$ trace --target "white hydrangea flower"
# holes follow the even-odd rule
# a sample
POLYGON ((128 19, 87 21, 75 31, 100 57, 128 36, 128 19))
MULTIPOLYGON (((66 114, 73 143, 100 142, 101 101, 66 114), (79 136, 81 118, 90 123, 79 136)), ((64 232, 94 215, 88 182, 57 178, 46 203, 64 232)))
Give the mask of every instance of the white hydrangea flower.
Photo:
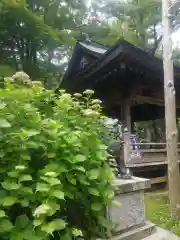
POLYGON ((77 97, 81 97, 83 95, 79 93, 75 93, 74 96, 77 97))
POLYGON ((87 109, 83 111, 83 114, 86 116, 92 117, 95 116, 99 116, 100 114, 98 112, 91 109, 87 109))
POLYGON ((94 91, 89 89, 85 91, 84 90, 83 94, 92 95, 94 94, 94 91))
POLYGON ((103 102, 101 100, 95 99, 96 100, 92 100, 92 104, 101 104, 103 102))
POLYGON ((21 84, 26 84, 31 85, 32 83, 31 78, 30 80, 29 74, 28 76, 25 72, 21 71, 20 72, 16 72, 12 77, 12 78, 16 83, 21 84))

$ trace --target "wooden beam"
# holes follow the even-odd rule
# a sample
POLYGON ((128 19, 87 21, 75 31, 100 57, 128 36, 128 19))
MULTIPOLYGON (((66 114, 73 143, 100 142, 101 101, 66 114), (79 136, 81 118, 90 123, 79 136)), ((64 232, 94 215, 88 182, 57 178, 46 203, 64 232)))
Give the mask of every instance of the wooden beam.
MULTIPOLYGON (((159 99, 151 97, 144 96, 140 95, 134 95, 131 99, 131 105, 134 106, 141 104, 143 104, 148 103, 146 104, 151 104, 164 107, 164 99, 159 99)), ((180 108, 180 105, 178 104, 177 103, 176 108, 180 108)))
POLYGON ((166 176, 163 176, 161 177, 152 178, 151 180, 151 184, 165 183, 169 182, 168 181, 168 177, 166 176))
POLYGON ((152 104, 160 106, 164 106, 164 100, 162 99, 158 99, 150 97, 139 95, 134 95, 131 100, 132 101, 132 105, 136 106, 134 105, 136 105, 148 103, 148 104, 152 104))
MULTIPOLYGON (((164 146, 167 144, 165 143, 155 143, 151 142, 153 143, 150 142, 148 143, 136 143, 136 145, 141 146, 153 145, 156 146, 164 146)), ((177 144, 180 145, 180 143, 177 144)))
MULTIPOLYGON (((165 148, 163 149, 139 149, 139 152, 142 153, 166 153, 167 151, 167 149, 165 148)), ((178 149, 178 152, 180 152, 180 149, 178 149)))
POLYGON ((161 166, 166 165, 167 165, 167 160, 166 162, 164 161, 165 162, 159 161, 161 162, 148 162, 136 163, 132 163, 126 164, 126 168, 127 167, 131 169, 136 169, 146 167, 150 168, 151 167, 163 165, 161 166))
MULTIPOLYGON (((151 142, 153 143, 150 142, 148 143, 135 143, 139 146, 145 146, 149 145, 162 146, 166 145, 166 143, 157 143, 151 142)), ((180 144, 179 142, 178 144, 180 144)))

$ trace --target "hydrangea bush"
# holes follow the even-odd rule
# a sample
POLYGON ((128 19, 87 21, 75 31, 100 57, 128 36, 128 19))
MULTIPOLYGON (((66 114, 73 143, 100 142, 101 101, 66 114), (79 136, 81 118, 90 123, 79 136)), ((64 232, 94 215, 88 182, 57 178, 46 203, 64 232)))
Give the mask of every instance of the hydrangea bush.
POLYGON ((0 168, 0 180, 1 184, 0 193, 0 239, 23 240, 34 240, 57 239, 65 240, 76 239, 76 237, 81 237, 87 240, 100 237, 106 237, 109 231, 109 223, 105 216, 105 210, 108 205, 112 203, 113 189, 112 191, 111 182, 113 178, 113 173, 108 164, 108 153, 105 138, 101 138, 105 134, 102 118, 100 101, 92 98, 93 91, 88 90, 81 95, 77 94, 71 95, 62 90, 57 97, 53 92, 45 89, 40 83, 28 84, 14 82, 15 78, 10 79, 6 79, 5 88, 0 90, 0 159, 1 163, 0 168))

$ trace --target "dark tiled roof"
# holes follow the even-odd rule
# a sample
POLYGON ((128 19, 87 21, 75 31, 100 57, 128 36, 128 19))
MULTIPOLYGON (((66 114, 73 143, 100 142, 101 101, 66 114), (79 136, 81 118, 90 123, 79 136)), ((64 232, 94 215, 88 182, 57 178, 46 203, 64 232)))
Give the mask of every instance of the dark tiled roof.
MULTIPOLYGON (((162 59, 153 56, 142 49, 133 45, 122 39, 121 39, 112 47, 93 42, 89 41, 77 42, 75 49, 62 83, 62 87, 69 88, 73 88, 73 85, 77 85, 81 84, 85 80, 89 81, 98 76, 98 72, 100 72, 103 68, 107 69, 110 64, 118 58, 123 60, 124 57, 130 61, 135 63, 147 71, 150 71, 163 77, 163 63, 162 59), (88 62, 83 68, 79 68, 78 65, 82 58, 83 57, 88 57, 92 60, 88 62)), ((174 66, 174 70, 175 77, 180 75, 180 67, 174 66)))

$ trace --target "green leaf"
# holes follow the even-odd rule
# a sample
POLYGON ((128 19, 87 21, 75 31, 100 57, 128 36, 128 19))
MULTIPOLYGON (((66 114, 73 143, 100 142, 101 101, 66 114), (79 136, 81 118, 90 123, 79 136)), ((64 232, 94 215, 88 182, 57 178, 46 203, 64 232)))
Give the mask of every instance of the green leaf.
POLYGON ((49 183, 52 187, 53 186, 61 184, 60 180, 56 178, 49 178, 49 183))
POLYGON ((4 109, 6 106, 6 104, 2 103, 0 103, 0 110, 4 109))
POLYGON ((82 155, 76 155, 74 159, 73 160, 74 163, 83 162, 86 160, 86 156, 82 155))
POLYGON ((49 201, 49 205, 51 208, 49 212, 48 211, 48 216, 52 216, 53 215, 58 211, 60 210, 60 204, 57 204, 57 202, 52 200, 49 201))
POLYGON ((23 231, 23 240, 44 240, 45 238, 46 237, 42 238, 38 236, 36 236, 36 235, 33 224, 30 222, 25 228, 23 231))
POLYGON ((36 238, 35 231, 33 228, 33 224, 32 226, 30 225, 24 229, 23 234, 23 240, 43 240, 43 239, 37 236, 36 238))
POLYGON ((42 220, 40 219, 35 219, 33 222, 34 227, 40 226, 42 224, 42 220))
POLYGON ((31 157, 27 154, 21 154, 20 157, 24 160, 31 160, 31 157))
POLYGON ((112 205, 115 206, 120 207, 121 206, 120 202, 114 200, 113 202, 112 200, 112 205))
POLYGON ((6 216, 5 212, 2 210, 0 210, 0 218, 2 218, 6 216))
POLYGON ((29 130, 27 131, 28 137, 30 137, 40 134, 40 132, 35 130, 29 130))
POLYGON ((33 194, 33 191, 31 187, 21 187, 21 189, 20 190, 24 193, 29 194, 33 194))
POLYGON ((76 185, 77 182, 75 178, 69 177, 68 176, 68 180, 71 184, 76 185))
POLYGON ((56 153, 48 153, 47 157, 48 155, 48 158, 55 158, 56 157, 56 153))
POLYGON ((11 126, 11 125, 6 119, 2 118, 0 118, 0 128, 10 128, 11 126))
POLYGON ((64 193, 66 197, 70 199, 74 199, 74 194, 69 192, 66 192, 64 193))
POLYGON ((24 236, 23 232, 16 232, 18 231, 14 229, 11 234, 11 238, 9 239, 14 240, 24 240, 23 234, 24 236))
POLYGON ((49 183, 49 177, 47 177, 41 176, 40 178, 44 181, 48 183, 49 183))
POLYGON ((84 167, 78 166, 80 167, 76 167, 76 170, 78 170, 82 172, 85 172, 86 171, 84 167))
POLYGON ((11 232, 13 228, 13 225, 12 224, 9 220, 5 219, 0 219, 0 233, 11 232))
POLYGON ((7 190, 16 190, 20 188, 21 186, 22 185, 13 182, 5 181, 2 183, 2 187, 7 190))
POLYGON ((103 209, 103 205, 100 203, 94 203, 91 205, 91 209, 94 211, 99 211, 103 209))
POLYGON ((105 197, 109 198, 113 198, 114 196, 114 191, 110 189, 105 189, 107 190, 103 192, 105 193, 103 193, 105 197))
POLYGON ((60 168, 61 170, 62 165, 59 166, 59 164, 52 162, 50 162, 50 163, 46 165, 45 169, 43 171, 44 175, 45 174, 48 172, 57 172, 58 170, 58 173, 60 168))
POLYGON ((0 158, 2 158, 6 155, 5 154, 3 151, 2 153, 2 149, 0 153, 0 158))
POLYGON ((36 235, 32 236, 28 235, 30 236, 28 238, 27 236, 23 238, 26 240, 49 240, 47 236, 46 235, 42 236, 34 236, 36 235))
POLYGON ((61 240, 72 240, 72 235, 69 229, 69 232, 67 229, 66 232, 63 234, 61 234, 61 240))
POLYGON ((58 172, 65 173, 63 172, 68 172, 68 170, 66 166, 64 165, 60 165, 58 169, 58 172))
POLYGON ((26 146, 31 149, 38 149, 39 147, 39 143, 38 145, 36 141, 29 141, 25 144, 28 144, 26 146))
POLYGON ((29 174, 25 175, 24 175, 19 178, 19 181, 22 182, 28 181, 32 181, 32 179, 31 175, 27 175, 29 174))
POLYGON ((99 170, 98 169, 94 169, 89 171, 88 172, 88 177, 90 180, 94 180, 98 179, 99 175, 99 170))
POLYGON ((35 209, 35 210, 33 215, 36 217, 38 217, 42 215, 46 215, 51 209, 51 206, 47 204, 43 204, 39 206, 35 209))
POLYGON ((111 221, 106 219, 106 218, 100 216, 99 218, 98 216, 99 222, 103 227, 108 228, 112 228, 112 222, 111 221))
POLYGON ((3 198, 3 206, 8 207, 9 207, 16 203, 17 202, 17 198, 16 198, 12 196, 7 196, 3 198))
POLYGON ((29 200, 28 199, 24 199, 19 201, 22 206, 24 207, 28 207, 29 205, 29 200))
POLYGON ((90 194, 95 196, 99 196, 100 195, 98 190, 94 188, 90 188, 88 189, 90 194))
POLYGON ((50 195, 59 199, 64 199, 64 193, 62 191, 58 190, 53 190, 55 191, 50 191, 50 195))
POLYGON ((90 184, 91 183, 87 181, 84 176, 82 177, 81 177, 77 180, 81 181, 79 182, 86 186, 89 186, 90 184))
POLYGON ((56 172, 47 172, 45 175, 45 176, 50 177, 56 178, 58 175, 56 172))
POLYGON ((28 225, 29 221, 28 217, 25 215, 21 215, 17 217, 16 220, 15 226, 19 229, 23 229, 28 225))
POLYGON ((50 189, 49 185, 44 183, 38 183, 36 187, 36 191, 39 192, 48 192, 50 189))
POLYGON ((49 234, 52 234, 53 232, 65 229, 66 225, 66 222, 60 219, 56 219, 56 220, 50 222, 42 227, 42 230, 49 234))
POLYGON ((27 167, 23 165, 19 165, 14 168, 19 171, 24 171, 27 167))
POLYGON ((13 178, 17 178, 19 174, 17 171, 10 171, 12 172, 8 172, 8 176, 9 176, 13 178))

